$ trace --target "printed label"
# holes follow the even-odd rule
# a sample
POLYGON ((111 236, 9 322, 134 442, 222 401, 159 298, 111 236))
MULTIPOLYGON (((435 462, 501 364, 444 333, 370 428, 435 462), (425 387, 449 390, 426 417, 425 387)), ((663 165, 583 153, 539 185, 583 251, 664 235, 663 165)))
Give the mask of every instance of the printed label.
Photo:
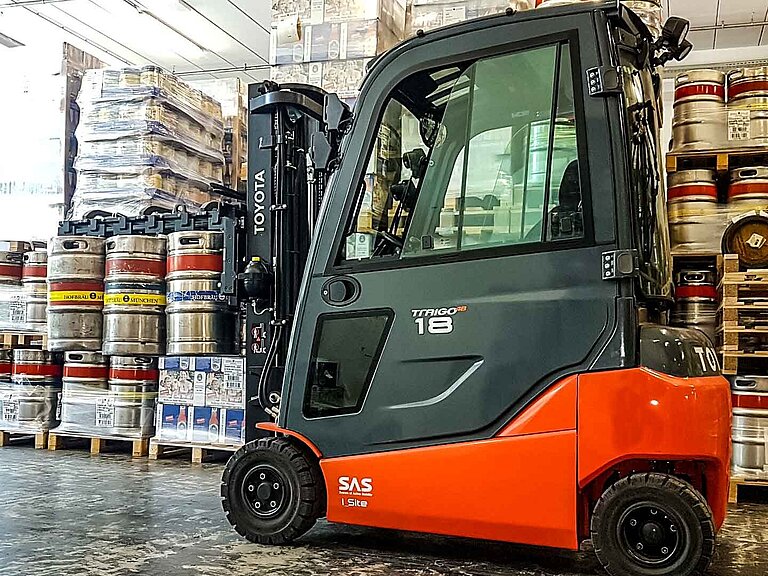
POLYGON ((736 141, 751 140, 750 110, 728 110, 728 141, 736 141))
POLYGON ((114 427, 114 414, 115 410, 114 405, 114 397, 108 396, 97 398, 96 407, 96 420, 95 425, 98 427, 114 427))
POLYGON ((100 302, 104 300, 104 295, 103 291, 50 291, 48 298, 50 302, 77 301, 81 301, 100 302))
POLYGON ((8 399, 3 402, 2 409, 2 417, 3 421, 10 423, 14 423, 18 421, 18 408, 19 404, 17 399, 8 399))
POLYGON ((23 324, 27 322, 27 294, 12 294, 10 298, 9 307, 10 322, 16 324, 23 324))
POLYGON ((167 302, 192 301, 222 301, 227 298, 217 291, 176 291, 174 292, 168 292, 166 296, 167 302))
POLYGON ((104 296, 104 305, 166 305, 166 296, 157 294, 108 294, 104 296))

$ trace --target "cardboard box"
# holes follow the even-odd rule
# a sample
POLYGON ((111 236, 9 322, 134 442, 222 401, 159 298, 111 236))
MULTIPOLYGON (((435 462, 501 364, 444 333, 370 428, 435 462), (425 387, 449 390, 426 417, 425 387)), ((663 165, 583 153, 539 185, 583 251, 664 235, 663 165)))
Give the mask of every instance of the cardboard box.
POLYGON ((220 443, 231 445, 238 445, 245 443, 245 411, 241 409, 220 409, 220 443))
POLYGON ((194 442, 209 443, 219 443, 220 431, 219 408, 203 407, 196 406, 191 408, 191 421, 192 423, 190 439, 194 442))
POLYGON ((209 356, 205 357, 160 357, 159 402, 167 404, 237 408, 245 409, 245 359, 240 356, 209 356))
POLYGON ((156 416, 156 435, 159 439, 184 441, 188 440, 190 434, 191 408, 185 405, 171 404, 158 404, 156 416))
POLYGON ((401 37, 405 28, 406 0, 272 0, 272 23, 274 24, 287 17, 294 17, 298 15, 304 25, 353 20, 380 19, 390 29, 401 37))

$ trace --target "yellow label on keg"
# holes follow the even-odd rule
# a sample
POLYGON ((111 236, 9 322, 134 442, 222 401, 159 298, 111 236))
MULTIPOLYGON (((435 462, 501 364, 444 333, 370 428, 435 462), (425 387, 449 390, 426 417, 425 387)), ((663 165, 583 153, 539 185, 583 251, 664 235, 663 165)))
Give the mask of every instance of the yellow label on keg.
POLYGON ((48 297, 49 301, 56 302, 73 301, 71 302, 87 301, 91 302, 104 300, 104 293, 101 291, 84 291, 50 291, 48 297))
POLYGON ((104 298, 104 305, 148 305, 152 306, 157 305, 166 305, 166 296, 163 294, 141 294, 119 293, 117 294, 107 294, 104 298))

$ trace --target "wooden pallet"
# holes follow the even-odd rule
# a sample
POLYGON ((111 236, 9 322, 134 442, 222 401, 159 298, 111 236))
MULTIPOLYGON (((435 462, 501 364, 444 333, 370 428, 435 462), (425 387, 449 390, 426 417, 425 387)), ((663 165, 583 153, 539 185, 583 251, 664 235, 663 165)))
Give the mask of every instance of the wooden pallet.
POLYGON ((130 443, 132 446, 132 457, 139 457, 147 456, 149 452, 149 438, 130 438, 115 436, 97 436, 84 434, 68 433, 59 433, 52 431, 49 436, 48 445, 48 449, 52 451, 58 450, 70 447, 89 445, 91 454, 101 454, 108 451, 107 446, 109 445, 130 443))
POLYGON ((49 432, 37 432, 14 430, 0 430, 0 447, 2 447, 24 443, 28 441, 34 440, 34 445, 35 449, 45 449, 48 445, 49 432))
POLYGON ((220 444, 208 444, 182 441, 160 440, 152 437, 149 446, 149 459, 156 460, 164 456, 177 455, 187 451, 191 451, 191 462, 195 464, 199 464, 208 459, 230 452, 238 450, 241 446, 237 446, 220 444))
POLYGON ((764 328, 768 329, 768 306, 757 304, 743 304, 739 305, 721 306, 718 311, 719 326, 724 330, 740 330, 764 328))
POLYGON ((732 375, 748 373, 752 374, 764 372, 768 370, 768 351, 762 352, 750 353, 735 351, 726 351, 720 350, 722 361, 722 368, 721 372, 726 375, 732 375))
POLYGON ((2 348, 36 348, 47 349, 47 334, 43 333, 15 332, 1 332, 0 336, 2 339, 2 348))
POLYGON ((768 480, 764 480, 748 479, 742 476, 732 476, 730 480, 728 502, 734 504, 738 503, 738 487, 743 486, 762 487, 768 490, 768 480))
POLYGON ((722 351, 733 352, 768 351, 768 328, 764 327, 742 328, 729 328, 719 330, 718 340, 722 351))
POLYGON ((756 147, 752 148, 727 148, 714 150, 669 152, 666 157, 666 169, 668 173, 689 169, 711 169, 720 172, 727 172, 732 169, 751 166, 768 164, 768 150, 764 147, 756 147))

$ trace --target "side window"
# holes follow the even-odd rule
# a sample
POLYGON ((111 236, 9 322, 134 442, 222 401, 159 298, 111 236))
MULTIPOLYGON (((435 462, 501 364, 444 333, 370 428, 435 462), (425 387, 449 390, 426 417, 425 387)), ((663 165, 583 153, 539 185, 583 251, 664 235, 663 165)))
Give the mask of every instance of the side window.
POLYGON ((323 315, 319 318, 311 364, 310 378, 305 393, 303 413, 308 418, 354 413, 360 411, 391 323, 392 315, 391 311, 375 311, 363 314, 323 315))
POLYGON ((403 81, 392 94, 384 112, 370 160, 354 222, 348 228, 342 259, 405 258, 486 248, 583 238, 584 228, 577 145, 571 59, 567 42, 464 63, 449 68, 420 73, 403 81))

